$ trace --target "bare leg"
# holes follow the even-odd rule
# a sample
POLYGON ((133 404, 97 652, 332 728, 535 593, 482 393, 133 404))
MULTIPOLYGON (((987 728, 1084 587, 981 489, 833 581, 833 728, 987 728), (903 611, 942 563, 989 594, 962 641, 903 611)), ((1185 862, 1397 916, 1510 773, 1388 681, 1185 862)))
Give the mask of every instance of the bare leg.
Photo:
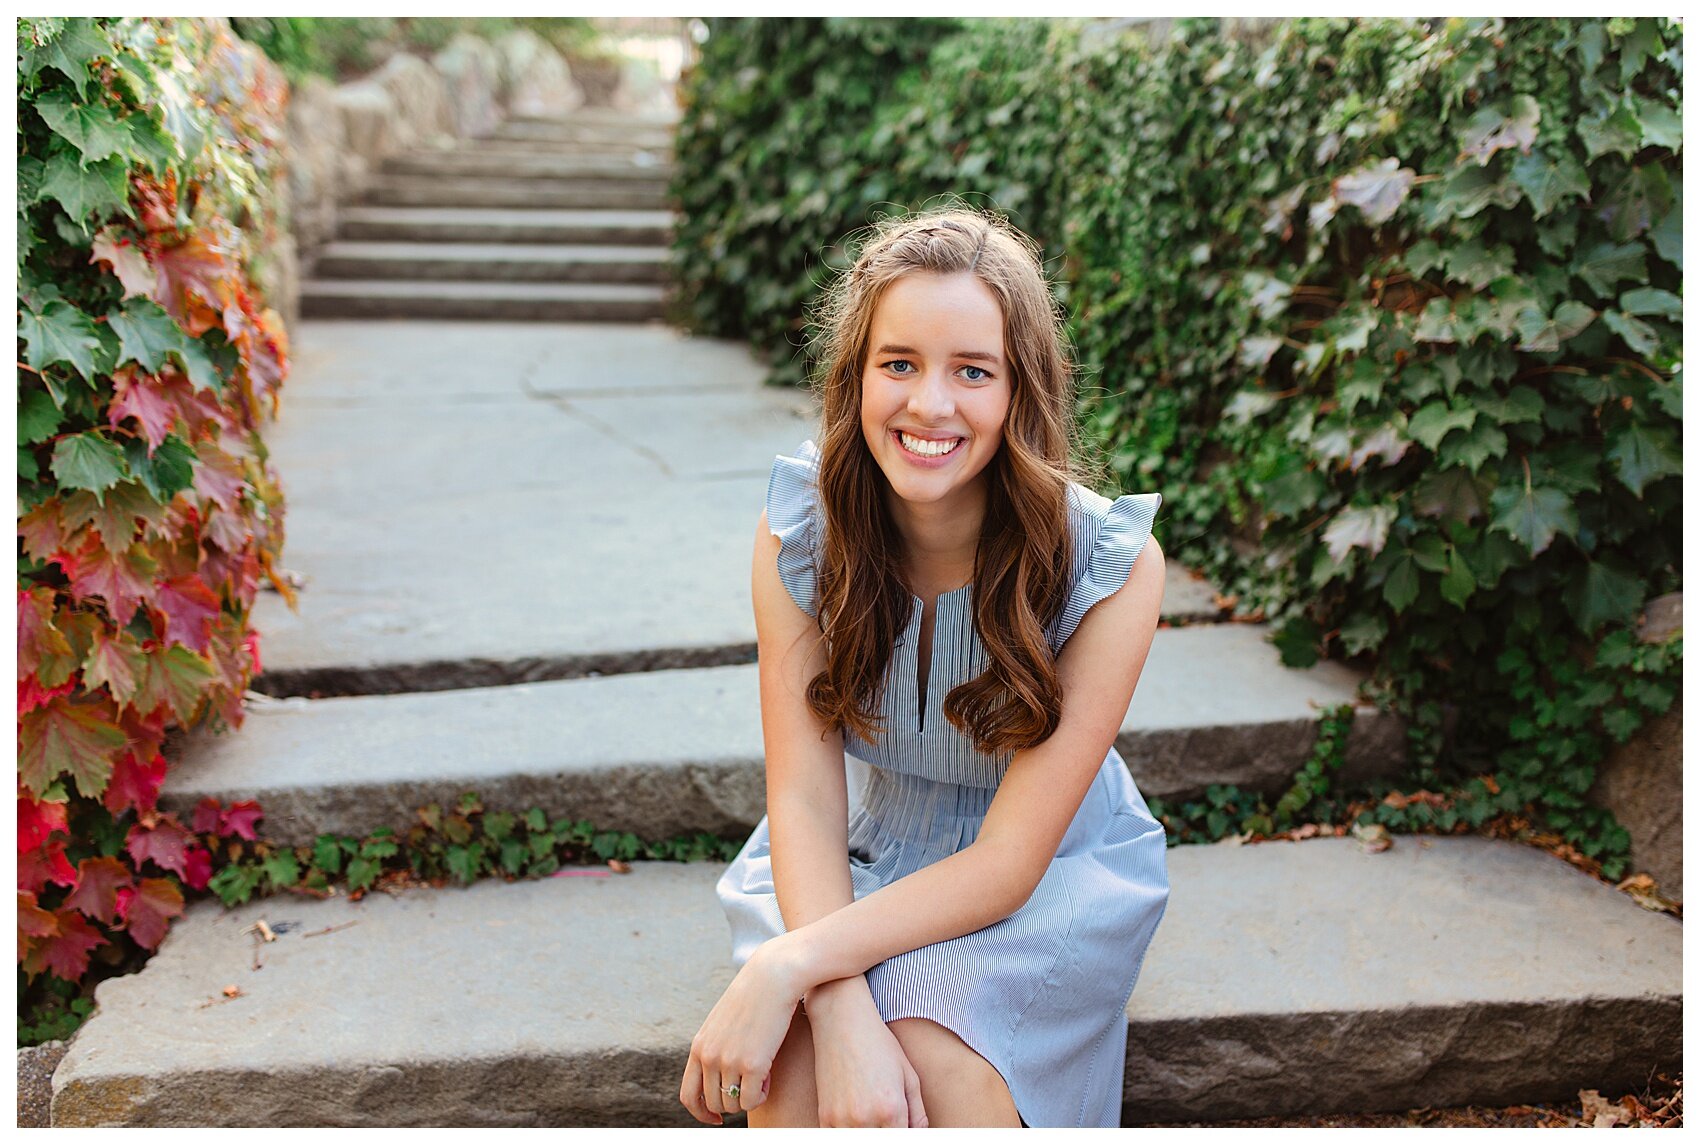
POLYGON ((812 1030, 805 1013, 799 1008, 776 1056, 767 1099, 759 1106, 748 1112, 748 1125, 753 1128, 786 1127, 818 1127, 819 1123, 812 1030))
POLYGON ((930 1127, 1019 1127, 1022 1123, 1009 1089, 998 1070, 947 1028, 926 1018, 904 1018, 888 1023, 918 1075, 930 1127))

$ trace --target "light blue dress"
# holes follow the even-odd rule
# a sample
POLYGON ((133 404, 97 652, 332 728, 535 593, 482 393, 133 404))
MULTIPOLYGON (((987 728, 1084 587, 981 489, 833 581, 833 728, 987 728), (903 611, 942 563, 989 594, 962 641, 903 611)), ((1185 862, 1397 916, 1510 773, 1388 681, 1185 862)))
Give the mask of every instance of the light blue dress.
MULTIPOLYGON (((947 1027, 1000 1071, 1026 1124, 1035 1127, 1119 1127, 1128 1029, 1124 1013, 1169 896, 1165 835, 1112 746, 1034 894, 1016 913, 980 930, 891 957, 868 970, 867 981, 884 1021, 921 1016, 947 1027)), ((850 788, 849 863, 857 900, 974 842, 1013 753, 983 755, 943 717, 944 697, 983 668, 988 658, 973 626, 970 585, 937 598, 927 695, 918 697, 916 647, 923 606, 919 598, 891 660, 882 713, 888 730, 876 745, 846 733, 850 788)), ((1073 552, 1071 596, 1048 636, 1059 651, 1090 607, 1122 585, 1151 531, 1161 495, 1148 492, 1109 500, 1077 484, 1068 493, 1073 552)), ((805 441, 793 456, 776 456, 767 492, 768 525, 781 539, 779 574, 789 594, 813 617, 817 448, 805 441)), ((761 943, 785 931, 772 877, 768 820, 764 817, 716 886, 730 924, 733 962, 740 968, 761 943)))

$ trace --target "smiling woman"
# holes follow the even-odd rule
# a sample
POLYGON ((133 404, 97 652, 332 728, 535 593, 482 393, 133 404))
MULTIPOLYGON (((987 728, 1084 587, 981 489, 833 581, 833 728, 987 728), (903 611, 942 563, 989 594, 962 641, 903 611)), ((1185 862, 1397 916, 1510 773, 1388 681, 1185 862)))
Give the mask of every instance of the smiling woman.
POLYGON ((1150 534, 1160 500, 1155 492, 1106 500, 1079 483, 1071 466, 1072 380, 1057 313, 1030 242, 993 216, 956 210, 888 222, 876 231, 826 301, 821 438, 775 460, 752 560, 769 811, 718 883, 739 971, 694 1038, 679 1097, 700 1121, 747 1110, 752 1125, 1119 1125, 1126 1042, 1125 1008, 1168 898, 1165 838, 1113 747, 1155 630, 1163 586, 1162 553, 1150 534), (853 804, 846 775, 847 755, 868 765, 853 804))

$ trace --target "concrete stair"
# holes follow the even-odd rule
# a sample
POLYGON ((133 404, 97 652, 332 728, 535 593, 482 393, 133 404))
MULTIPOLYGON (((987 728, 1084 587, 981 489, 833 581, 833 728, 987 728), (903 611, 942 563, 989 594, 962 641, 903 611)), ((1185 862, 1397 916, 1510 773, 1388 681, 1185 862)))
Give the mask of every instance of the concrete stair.
POLYGON ((337 237, 320 250, 301 295, 304 316, 340 318, 412 318, 578 322, 637 322, 654 320, 664 314, 671 215, 666 209, 666 185, 671 173, 671 125, 665 121, 582 112, 567 120, 512 120, 490 137, 466 141, 449 150, 415 150, 390 157, 365 189, 360 203, 347 206, 339 217, 337 237))
MULTIPOLYGON (((193 906, 141 972, 100 985, 96 1013, 72 1043, 54 1078, 54 1126, 694 1126, 677 1097, 690 1039, 732 976, 714 890, 719 864, 635 863, 630 874, 546 879, 320 901, 285 896, 226 911, 210 901, 193 906), (266 945, 244 930, 262 918, 279 937, 266 945)), ((1479 838, 1400 838, 1390 850, 1367 854, 1348 838, 1274 844, 1170 848, 1172 895, 1130 1003, 1123 1124, 1571 1099, 1580 1085, 1635 1091, 1653 1068, 1681 1066, 1681 928, 1553 857, 1526 847, 1479 838)))

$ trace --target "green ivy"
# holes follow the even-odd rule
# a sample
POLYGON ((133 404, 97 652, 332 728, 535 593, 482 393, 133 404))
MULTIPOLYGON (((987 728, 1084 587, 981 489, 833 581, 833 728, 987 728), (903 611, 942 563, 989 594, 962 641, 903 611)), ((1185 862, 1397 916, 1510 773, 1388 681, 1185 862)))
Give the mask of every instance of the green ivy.
MULTIPOLYGON (((850 259, 849 238, 885 210, 922 208, 946 192, 1004 209, 1042 244, 1069 316, 1083 379, 1080 419, 1121 489, 1162 489, 1166 549, 1270 621, 1284 663, 1346 659, 1369 673, 1366 694, 1409 727, 1410 784, 1444 790, 1465 823, 1528 807, 1611 873, 1627 866, 1627 835, 1583 796, 1605 751, 1677 693, 1681 644, 1638 650, 1633 629, 1647 599, 1681 589, 1681 25, 1664 17, 1604 19, 1289 19, 1251 36, 1223 37, 1214 20, 1178 19, 1165 38, 1084 32, 1079 22, 946 21, 909 35, 913 20, 713 20, 686 87, 674 192, 685 214, 676 238, 683 320, 705 333, 748 339, 775 362, 775 381, 807 372, 805 315, 828 273, 850 259)), ((1200 815, 1240 826, 1260 813, 1255 799, 1220 788, 1200 815)), ((1414 828, 1434 811, 1425 803, 1390 808, 1414 828)))

